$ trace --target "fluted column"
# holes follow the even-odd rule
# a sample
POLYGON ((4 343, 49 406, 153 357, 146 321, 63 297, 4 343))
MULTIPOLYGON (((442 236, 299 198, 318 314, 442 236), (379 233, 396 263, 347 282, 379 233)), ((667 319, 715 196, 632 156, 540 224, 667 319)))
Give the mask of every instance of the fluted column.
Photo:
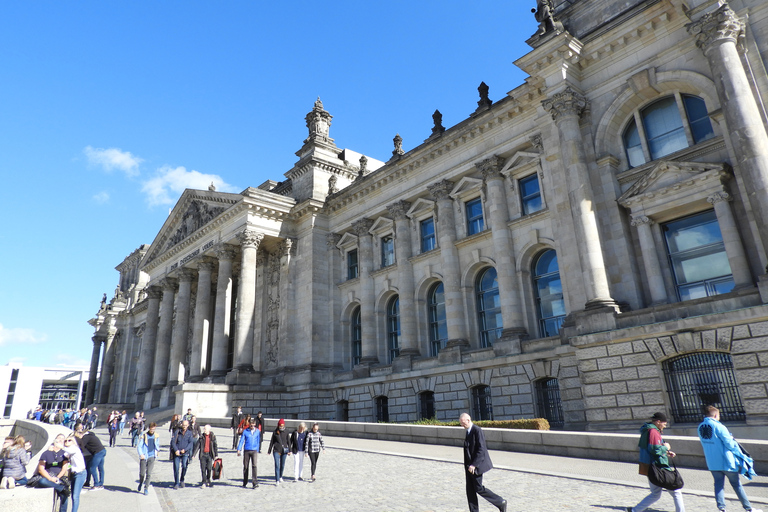
POLYGON ((211 278, 215 263, 215 259, 204 256, 198 264, 198 274, 197 291, 194 316, 193 333, 191 340, 190 382, 200 382, 208 371, 207 364, 208 345, 211 321, 210 316, 211 278))
POLYGON ((436 202, 438 211, 437 224, 438 241, 441 253, 446 314, 446 324, 448 335, 447 346, 468 346, 468 334, 465 320, 464 303, 461 291, 460 272, 458 251, 455 245, 456 234, 453 201, 449 195, 455 183, 448 180, 443 180, 427 187, 436 202))
POLYGON ((543 107, 551 114, 559 133, 562 160, 564 164, 569 199, 576 232, 577 247, 580 257, 584 290, 587 300, 584 308, 588 310, 607 306, 617 308, 616 303, 611 297, 597 225, 597 221, 583 141, 579 125, 580 118, 588 106, 586 99, 579 93, 568 87, 563 91, 542 102, 543 107))
POLYGON ((155 356, 157 340, 160 304, 160 300, 162 293, 161 289, 157 286, 149 286, 147 289, 147 298, 148 302, 145 331, 142 340, 137 371, 137 386, 136 390, 137 394, 146 393, 151 388, 153 373, 153 363, 155 356))
POLYGON ((217 251, 218 262, 217 287, 214 323, 213 345, 211 367, 209 374, 212 378, 225 377, 227 370, 227 360, 230 330, 230 323, 232 307, 232 267, 236 253, 234 247, 227 245, 222 245, 217 251))
POLYGON ((160 318, 158 329, 152 384, 152 389, 161 389, 165 387, 168 377, 171 346, 171 334, 173 322, 173 311, 174 297, 177 286, 177 281, 172 278, 164 278, 160 283, 163 295, 160 307, 160 318))
POLYGON ((729 203, 732 199, 731 195, 724 191, 720 191, 708 197, 707 200, 710 204, 713 204, 731 269, 736 289, 754 287, 754 282, 750 270, 747 258, 731 207, 729 203))
POLYGON ((109 399, 112 377, 114 372, 116 347, 114 346, 115 334, 114 332, 110 332, 104 341, 104 351, 102 368, 99 380, 99 403, 109 403, 109 399))
POLYGON ((667 294, 656 247, 651 229, 653 222, 650 218, 644 215, 632 215, 631 225, 637 228, 639 237, 643 263, 645 269, 647 281, 651 296, 651 306, 667 303, 667 294))
POLYGON ((734 153, 754 215, 764 251, 768 255, 768 208, 768 137, 737 46, 738 40, 745 36, 745 25, 727 3, 717 10, 688 25, 687 30, 696 37, 696 44, 704 52, 710 67, 734 153))
POLYGON ((94 404, 95 391, 97 380, 97 376, 99 368, 99 362, 103 338, 99 336, 95 336, 92 338, 93 346, 92 356, 90 364, 89 376, 86 394, 86 405, 94 404))
POLYGON ((481 162, 477 166, 482 174, 486 184, 489 215, 500 295, 500 301, 504 334, 523 335, 527 333, 524 326, 519 288, 516 282, 516 267, 511 236, 507 224, 509 220, 509 212, 505 190, 504 177, 500 172, 504 161, 499 156, 494 156, 481 162))
POLYGON ((352 228, 358 237, 359 251, 359 273, 361 300, 361 335, 362 339, 361 364, 378 364, 378 346, 376 336, 375 319, 375 293, 373 279, 370 275, 373 267, 373 246, 372 237, 369 231, 373 224, 373 219, 364 218, 353 223, 352 228))
POLYGON ((398 281, 400 308, 400 326, 401 330, 400 345, 400 356, 418 356, 420 352, 418 344, 416 315, 414 291, 415 287, 412 264, 409 260, 412 254, 410 220, 406 214, 412 204, 403 200, 386 207, 395 220, 396 239, 395 244, 398 273, 398 281))
POLYGON ((238 289, 235 343, 235 369, 242 372, 254 373, 253 360, 253 332, 252 328, 254 316, 256 277, 256 262, 258 247, 263 239, 264 235, 251 229, 246 229, 236 236, 240 242, 242 251, 240 277, 238 289))
POLYGON ((180 271, 178 279, 179 287, 175 302, 175 321, 172 332, 169 385, 174 386, 185 381, 185 377, 187 361, 187 351, 189 334, 189 330, 191 291, 192 283, 195 277, 195 271, 185 268, 180 271))

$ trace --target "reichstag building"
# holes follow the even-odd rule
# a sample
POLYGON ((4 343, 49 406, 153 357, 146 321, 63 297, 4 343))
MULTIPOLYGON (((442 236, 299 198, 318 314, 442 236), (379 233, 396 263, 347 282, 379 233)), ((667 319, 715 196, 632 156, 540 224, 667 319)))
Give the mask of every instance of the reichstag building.
POLYGON ((486 84, 479 84, 477 110, 455 126, 445 127, 437 110, 423 143, 405 153, 398 135, 386 163, 343 147, 331 137, 332 116, 319 98, 306 116, 307 138, 296 144, 298 160, 279 182, 270 180, 237 193, 187 189, 150 245, 141 245, 117 266, 120 282, 94 318, 91 402, 194 411, 204 417, 227 416, 233 403, 269 416, 349 421, 413 421, 423 418, 454 419, 466 409, 477 419, 548 418, 554 428, 598 430, 633 429, 655 411, 664 409, 678 426, 699 422, 702 405, 715 404, 729 423, 750 427, 768 424, 768 112, 768 1, 754 0, 540 0, 535 7, 539 30, 526 41, 532 50, 514 63, 530 76, 499 101, 490 101, 486 84))

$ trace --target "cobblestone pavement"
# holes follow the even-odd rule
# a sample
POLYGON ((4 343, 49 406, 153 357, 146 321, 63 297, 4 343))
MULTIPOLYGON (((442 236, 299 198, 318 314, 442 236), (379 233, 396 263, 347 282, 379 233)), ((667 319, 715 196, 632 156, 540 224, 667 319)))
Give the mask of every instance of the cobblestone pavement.
MULTIPOLYGON (((322 512, 376 511, 455 512, 467 510, 460 450, 454 447, 436 448, 432 451, 438 460, 386 453, 403 449, 403 444, 372 441, 367 448, 380 453, 359 451, 360 440, 325 439, 329 449, 319 458, 316 482, 294 482, 293 459, 288 456, 284 484, 275 485, 273 458, 265 452, 258 458, 259 489, 242 488, 242 460, 231 449, 231 434, 225 429, 213 429, 217 434, 224 464, 224 476, 212 489, 199 487, 201 477, 198 459, 190 463, 184 489, 173 490, 173 470, 166 451, 155 466, 152 489, 148 497, 137 493, 138 457, 127 438, 120 440, 118 447, 108 449, 105 490, 84 492, 81 502, 81 512, 112 512, 117 508, 147 512, 207 512, 255 506, 269 511, 310 509, 322 512), (456 462, 440 455, 448 454, 452 458, 457 452, 456 462)), ((635 483, 600 479, 584 480, 579 474, 579 464, 604 464, 591 461, 554 457, 559 463, 552 473, 520 471, 500 467, 485 475, 484 484, 509 501, 509 512, 590 511, 623 511, 643 498, 648 492, 639 478, 635 483)), ((685 493, 685 505, 689 512, 717 510, 711 492, 693 490, 694 494, 685 493)), ((765 496, 768 479, 762 478, 746 487, 750 497, 765 496)), ((671 497, 665 494, 650 512, 674 511, 671 497)), ((491 452, 497 465, 504 466, 504 452, 491 452)), ((481 511, 496 510, 481 498, 481 511)), ((759 498, 754 505, 764 509, 768 499, 759 498)), ((738 502, 730 500, 730 510, 742 510, 738 502)), ((45 490, 45 505, 38 510, 49 510, 50 502, 45 490)), ((309 460, 305 459, 304 477, 309 477, 309 460)), ((165 430, 162 444, 167 445, 168 435, 165 430)))

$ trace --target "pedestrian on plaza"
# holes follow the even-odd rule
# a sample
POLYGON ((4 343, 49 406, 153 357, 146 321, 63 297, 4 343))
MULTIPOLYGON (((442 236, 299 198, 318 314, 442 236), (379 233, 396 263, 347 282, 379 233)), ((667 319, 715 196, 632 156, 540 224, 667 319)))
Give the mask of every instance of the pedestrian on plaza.
POLYGON ((303 466, 305 454, 304 447, 307 434, 306 424, 303 421, 294 432, 290 435, 290 449, 294 456, 294 481, 303 481, 302 475, 303 471, 303 466))
POLYGON ((316 470, 317 462, 321 449, 324 454, 325 450, 323 437, 319 430, 319 423, 314 423, 310 432, 307 433, 304 444, 305 455, 309 457, 311 465, 311 481, 316 481, 316 470))
MULTIPOLYGON (((175 414, 173 416, 169 426, 169 433, 170 439, 175 438, 176 434, 180 429, 181 425, 181 415, 175 414)), ((169 460, 173 461, 175 456, 174 454, 174 450, 170 450, 169 456, 169 460)))
POLYGON ((252 488, 258 488, 257 473, 257 455, 260 442, 261 433, 256 427, 256 419, 251 419, 249 423, 249 428, 241 434, 237 450, 237 456, 243 455, 243 487, 247 486, 248 481, 249 465, 252 467, 252 488))
POLYGON ((192 455, 192 451, 194 444, 193 434, 189 429, 189 422, 185 420, 181 422, 181 428, 177 430, 171 441, 171 449, 174 455, 173 459, 174 477, 175 482, 174 489, 184 488, 184 482, 190 455, 192 455))
POLYGON ((135 447, 139 436, 142 432, 144 427, 144 422, 141 417, 139 412, 136 412, 134 417, 130 423, 130 429, 129 433, 131 436, 131 447, 135 447))
POLYGON ((196 416, 193 415, 190 420, 189 429, 193 434, 193 439, 194 441, 192 453, 192 458, 194 458, 194 455, 197 451, 197 447, 199 443, 200 438, 202 434, 202 429, 200 425, 196 421, 196 416))
POLYGON ((192 409, 190 408, 188 408, 187 413, 183 416, 182 420, 185 420, 191 423, 192 423, 193 414, 192 413, 192 409))
POLYGON ((104 461, 106 454, 106 449, 103 445, 98 437, 92 432, 84 430, 82 426, 75 432, 76 441, 85 459, 87 470, 85 487, 94 490, 103 490, 104 478, 104 461), (93 485, 91 488, 91 481, 93 477, 93 485))
POLYGON ((97 426, 98 418, 98 412, 96 407, 94 407, 90 416, 90 417, 88 425, 88 430, 92 430, 93 429, 97 426))
POLYGON ((156 432, 156 422, 151 422, 147 431, 139 436, 137 440, 137 450, 140 460, 138 492, 142 492, 142 486, 144 495, 148 495, 152 471, 160 449, 160 444, 159 433, 156 432))
POLYGON ((238 405, 236 412, 232 414, 230 427, 233 434, 233 438, 232 449, 236 449, 238 445, 239 439, 242 434, 244 429, 241 426, 241 422, 245 419, 245 415, 242 411, 242 407, 238 405))
POLYGON ((84 430, 88 430, 90 422, 91 414, 91 413, 90 409, 86 408, 84 408, 81 412, 80 419, 80 421, 83 425, 84 430))
POLYGON ((72 505, 72 512, 77 512, 79 508, 80 496, 82 490, 87 476, 87 467, 82 453, 77 443, 76 437, 72 434, 64 440, 63 451, 70 461, 70 485, 72 505))
POLYGON ((265 427, 263 415, 262 411, 258 411, 255 418, 257 422, 257 427, 261 434, 260 439, 259 449, 259 453, 261 453, 261 444, 264 439, 265 427))
POLYGON ((743 507, 746 511, 763 512, 752 507, 739 478, 741 473, 751 480, 754 475, 752 458, 745 454, 742 448, 730 432, 720 421, 720 410, 710 405, 705 408, 706 416, 698 428, 699 438, 703 448, 707 465, 714 479, 715 498, 719 511, 725 511, 726 507, 724 496, 724 481, 726 476, 743 507))
POLYGON ((284 419, 280 419, 276 428, 272 435, 268 450, 268 454, 272 453, 275 465, 275 480, 277 485, 283 481, 283 474, 287 455, 291 453, 289 436, 285 428, 285 423, 284 419))
POLYGON ((67 475, 69 471, 69 460, 63 450, 65 437, 62 433, 56 436, 52 446, 41 455, 38 462, 36 473, 40 478, 33 485, 31 481, 29 484, 39 488, 54 488, 56 493, 60 500, 60 512, 67 512, 68 506, 68 498, 71 492, 69 481, 67 475))
POLYGON ((124 429, 124 428, 127 421, 127 417, 126 412, 127 411, 123 410, 119 417, 119 433, 122 437, 124 429))
MULTIPOLYGON (((669 462, 669 458, 673 458, 677 455, 671 450, 669 443, 665 443, 662 438, 662 434, 667 425, 667 416, 661 412, 655 412, 650 421, 640 427, 640 439, 638 443, 640 468, 640 474, 648 475, 651 464, 672 472, 669 462)), ((657 486, 649 480, 650 494, 634 507, 627 507, 626 512, 643 512, 652 504, 659 500, 664 488, 657 486)), ((676 512, 685 512, 685 507, 683 501, 682 489, 667 490, 673 498, 676 512)))
POLYGON ((466 493, 470 512, 479 512, 478 494, 502 511, 506 512, 508 502, 482 485, 483 474, 491 470, 493 466, 486 444, 484 434, 481 428, 473 424, 470 415, 462 412, 459 419, 460 425, 466 430, 466 434, 463 447, 464 457, 466 493))
POLYGON ((213 462, 218 456, 218 450, 216 436, 211 430, 211 425, 205 425, 195 449, 194 455, 199 454, 202 480, 201 487, 213 487, 211 478, 212 474, 213 462))
POLYGON ((119 432, 119 416, 113 416, 111 420, 108 425, 109 439, 109 447, 116 447, 116 442, 117 436, 119 432))
POLYGON ((5 489, 12 489, 18 486, 23 486, 27 484, 26 471, 26 465, 29 463, 31 455, 31 443, 25 441, 24 437, 20 435, 15 437, 7 437, 0 455, 2 459, 2 480, 0 480, 0 488, 5 489))

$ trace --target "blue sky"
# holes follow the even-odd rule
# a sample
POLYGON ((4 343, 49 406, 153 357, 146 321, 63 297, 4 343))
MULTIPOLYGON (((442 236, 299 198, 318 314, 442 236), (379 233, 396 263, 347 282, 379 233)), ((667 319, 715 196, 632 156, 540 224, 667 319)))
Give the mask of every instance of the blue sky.
POLYGON ((531 49, 523 41, 536 31, 532 0, 385 2, 293 2, 3 2, 0 6, 0 287, 0 366, 14 360, 33 367, 89 363, 93 330, 86 322, 95 315, 103 292, 111 298, 119 277, 114 267, 142 243, 151 243, 184 188, 205 188, 213 180, 219 190, 237 192, 270 179, 280 181, 297 159, 295 155, 307 133, 304 120, 318 95, 334 118, 330 134, 337 144, 385 161, 391 156, 393 136, 401 134, 406 152, 430 136, 433 110, 440 109, 446 128, 459 123, 475 110, 481 80, 489 84, 491 100, 499 100, 526 78, 512 63, 531 49))

